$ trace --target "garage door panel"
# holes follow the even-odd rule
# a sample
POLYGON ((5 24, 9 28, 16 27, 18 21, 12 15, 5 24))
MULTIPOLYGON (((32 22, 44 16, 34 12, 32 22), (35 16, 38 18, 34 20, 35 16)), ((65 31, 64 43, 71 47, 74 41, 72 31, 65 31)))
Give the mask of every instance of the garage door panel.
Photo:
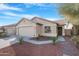
POLYGON ((28 27, 20 27, 19 29, 19 33, 21 36, 25 36, 30 37, 34 36, 35 32, 34 27, 30 27, 32 26, 28 27))

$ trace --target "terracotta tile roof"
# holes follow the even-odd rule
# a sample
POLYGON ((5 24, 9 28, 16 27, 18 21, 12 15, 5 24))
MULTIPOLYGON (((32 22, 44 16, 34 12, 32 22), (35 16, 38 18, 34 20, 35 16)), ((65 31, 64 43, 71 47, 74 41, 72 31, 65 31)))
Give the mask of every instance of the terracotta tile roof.
POLYGON ((64 25, 65 21, 63 20, 58 20, 54 22, 58 23, 60 25, 64 25))
POLYGON ((41 20, 46 21, 57 24, 55 21, 53 21, 45 19, 39 17, 36 17, 32 18, 32 20, 36 19, 36 18, 41 20))
POLYGON ((9 27, 16 26, 16 24, 12 24, 3 26, 1 27, 9 27))

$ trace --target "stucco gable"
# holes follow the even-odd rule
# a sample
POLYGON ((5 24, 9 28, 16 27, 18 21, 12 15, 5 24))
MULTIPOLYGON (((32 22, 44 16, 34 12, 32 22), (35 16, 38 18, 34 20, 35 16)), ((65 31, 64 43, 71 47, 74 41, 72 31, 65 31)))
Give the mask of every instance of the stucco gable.
POLYGON ((30 20, 26 18, 22 18, 17 24, 17 26, 20 25, 29 25, 29 26, 37 23, 33 22, 30 20))

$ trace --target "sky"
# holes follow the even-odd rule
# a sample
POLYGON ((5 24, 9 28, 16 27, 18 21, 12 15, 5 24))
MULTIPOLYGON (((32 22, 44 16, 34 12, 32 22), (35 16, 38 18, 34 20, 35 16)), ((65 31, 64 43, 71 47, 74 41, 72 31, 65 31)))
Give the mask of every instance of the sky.
POLYGON ((62 18, 59 13, 58 10, 58 5, 54 3, 55 4, 49 3, 8 3, 4 4, 0 4, 0 26, 5 25, 16 23, 24 17, 29 19, 29 20, 33 18, 34 17, 38 17, 50 20, 55 21, 56 20, 60 20, 62 18))

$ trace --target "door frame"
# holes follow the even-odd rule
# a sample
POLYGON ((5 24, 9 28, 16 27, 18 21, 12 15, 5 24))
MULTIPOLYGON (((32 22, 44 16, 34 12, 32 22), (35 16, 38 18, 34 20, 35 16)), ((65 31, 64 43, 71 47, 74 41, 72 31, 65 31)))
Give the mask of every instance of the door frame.
POLYGON ((58 26, 57 28, 57 32, 58 36, 62 36, 63 34, 62 33, 63 29, 62 26, 58 26))

